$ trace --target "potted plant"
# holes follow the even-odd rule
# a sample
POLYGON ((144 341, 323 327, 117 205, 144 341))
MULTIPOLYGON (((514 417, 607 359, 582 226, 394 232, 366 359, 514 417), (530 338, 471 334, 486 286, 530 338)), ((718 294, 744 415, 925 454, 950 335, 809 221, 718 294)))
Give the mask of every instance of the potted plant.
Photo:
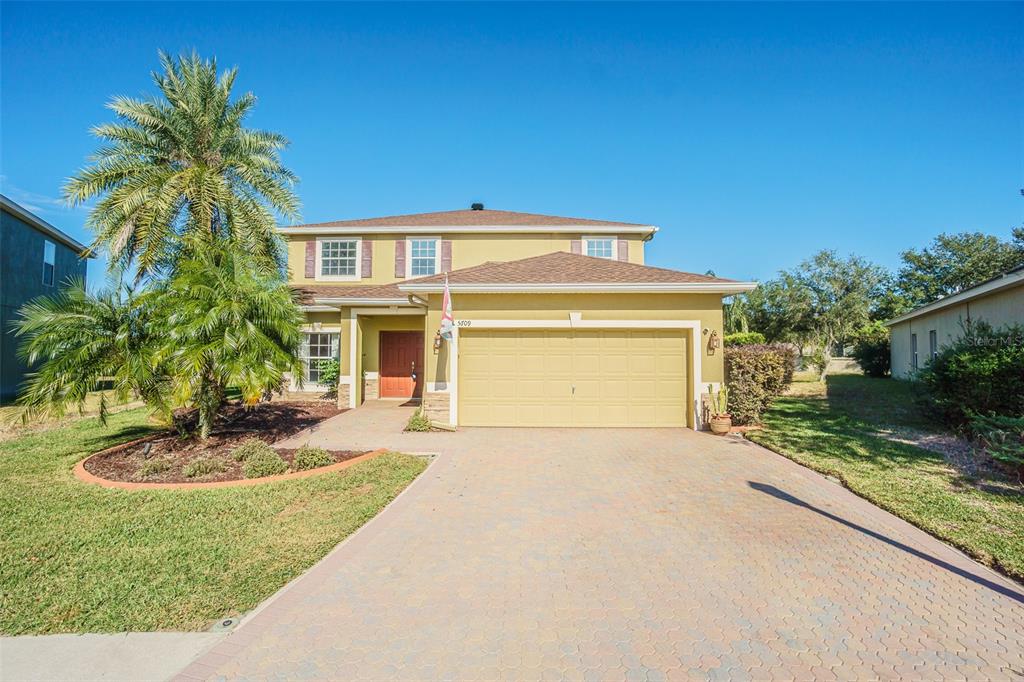
POLYGON ((719 435, 729 434, 732 424, 731 416, 728 411, 728 389, 723 386, 716 394, 710 385, 708 389, 709 394, 710 420, 710 428, 713 433, 719 435))

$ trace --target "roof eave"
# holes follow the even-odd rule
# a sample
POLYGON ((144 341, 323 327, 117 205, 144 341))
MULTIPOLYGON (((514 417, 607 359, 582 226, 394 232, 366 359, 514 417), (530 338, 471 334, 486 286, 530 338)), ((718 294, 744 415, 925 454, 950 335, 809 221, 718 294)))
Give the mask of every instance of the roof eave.
POLYGON ((1011 271, 999 277, 920 307, 893 319, 883 322, 885 326, 889 327, 931 313, 941 310, 947 307, 975 299, 1010 287, 1024 284, 1024 271, 1011 271))
POLYGON ((408 307, 412 308, 417 306, 409 302, 408 298, 380 298, 358 297, 322 297, 314 296, 313 299, 318 305, 331 306, 385 305, 390 306, 408 307))
POLYGON ((5 210, 21 220, 73 250, 82 258, 95 258, 95 254, 90 251, 88 247, 78 242, 56 227, 25 209, 15 202, 4 195, 0 195, 0 205, 5 210))
MULTIPOLYGON (((757 282, 708 282, 706 283, 576 283, 554 284, 449 284, 449 290, 454 293, 688 293, 735 294, 750 291, 757 287, 757 282)), ((423 284, 399 284, 398 289, 412 293, 432 293, 443 292, 444 283, 425 283, 423 284)))
POLYGON ((589 225, 571 224, 569 225, 513 225, 447 226, 443 225, 429 226, 403 226, 399 225, 385 226, 314 226, 294 226, 278 227, 278 232, 285 235, 350 235, 373 234, 421 234, 464 233, 489 233, 493 234, 510 233, 575 233, 598 234, 636 234, 646 236, 652 236, 660 230, 656 225, 589 225))

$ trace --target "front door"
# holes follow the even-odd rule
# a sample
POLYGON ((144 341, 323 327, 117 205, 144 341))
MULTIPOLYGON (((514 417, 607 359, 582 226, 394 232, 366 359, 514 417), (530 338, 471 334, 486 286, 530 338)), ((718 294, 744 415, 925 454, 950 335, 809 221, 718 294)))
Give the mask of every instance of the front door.
POLYGON ((399 398, 420 397, 422 393, 423 359, 424 355, 424 337, 422 331, 381 331, 380 336, 380 354, 379 395, 383 398, 399 398))

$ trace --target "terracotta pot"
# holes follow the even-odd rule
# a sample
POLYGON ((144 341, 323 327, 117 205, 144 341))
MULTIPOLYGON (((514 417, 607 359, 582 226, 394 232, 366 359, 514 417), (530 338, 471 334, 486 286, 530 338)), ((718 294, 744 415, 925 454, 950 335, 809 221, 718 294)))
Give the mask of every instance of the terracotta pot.
POLYGON ((710 428, 713 434, 722 435, 729 433, 732 425, 731 417, 729 414, 713 415, 710 420, 710 428))

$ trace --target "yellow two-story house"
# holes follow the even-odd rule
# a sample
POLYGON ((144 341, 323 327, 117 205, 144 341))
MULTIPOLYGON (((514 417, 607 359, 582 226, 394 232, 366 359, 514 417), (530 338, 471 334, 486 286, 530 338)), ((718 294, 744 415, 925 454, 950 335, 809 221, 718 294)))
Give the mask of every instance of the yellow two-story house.
POLYGON ((339 404, 352 408, 375 399, 420 399, 431 420, 463 426, 701 426, 702 395, 722 382, 722 297, 752 289, 754 284, 644 265, 644 250, 658 231, 656 226, 492 210, 475 203, 471 209, 281 227, 288 244, 289 279, 299 293, 307 319, 303 357, 307 367, 306 389, 318 389, 319 359, 337 358, 340 362, 339 404), (439 335, 446 278, 453 306, 454 329, 448 339, 439 335))

